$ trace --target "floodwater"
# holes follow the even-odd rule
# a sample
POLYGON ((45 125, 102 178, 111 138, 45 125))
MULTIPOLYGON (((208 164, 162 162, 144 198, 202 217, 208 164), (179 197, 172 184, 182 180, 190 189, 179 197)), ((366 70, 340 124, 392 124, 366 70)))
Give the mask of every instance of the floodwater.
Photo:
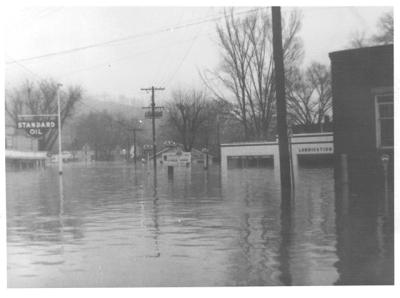
POLYGON ((213 166, 206 172, 199 165, 175 170, 174 177, 168 176, 166 169, 159 169, 155 188, 152 173, 147 171, 146 166, 118 163, 70 164, 65 165, 63 178, 59 178, 56 168, 49 167, 42 170, 8 171, 6 175, 8 280, 8 287, 124 287, 147 286, 216 286, 378 284, 394 284, 393 248, 393 192, 366 191, 363 195, 343 191, 335 193, 333 168, 300 168, 296 174, 294 205, 290 211, 281 211, 279 182, 271 168, 232 169, 222 175, 218 166, 213 166))

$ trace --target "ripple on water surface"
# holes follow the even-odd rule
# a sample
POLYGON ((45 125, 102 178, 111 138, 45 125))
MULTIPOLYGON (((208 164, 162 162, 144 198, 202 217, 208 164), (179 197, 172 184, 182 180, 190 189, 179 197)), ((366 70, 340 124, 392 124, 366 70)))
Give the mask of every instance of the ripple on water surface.
POLYGON ((165 169, 159 168, 156 189, 153 184, 153 178, 142 164, 136 167, 119 163, 99 163, 95 164, 68 164, 60 181, 55 167, 37 171, 7 172, 7 199, 8 285, 14 287, 141 286, 286 285, 310 285, 368 281, 363 275, 353 273, 372 262, 377 265, 376 272, 382 272, 393 258, 391 217, 378 217, 369 211, 367 219, 362 212, 355 212, 352 218, 335 213, 335 197, 332 168, 299 169, 295 191, 295 204, 289 220, 281 217, 279 187, 273 169, 231 169, 226 176, 220 176, 219 167, 213 166, 207 171, 195 166, 177 170, 173 179, 169 179, 165 169), (356 263, 348 258, 348 252, 358 248, 363 257, 356 263), (359 248, 357 239, 374 243, 373 249, 359 248), (342 229, 343 222, 350 224, 350 228, 342 229))

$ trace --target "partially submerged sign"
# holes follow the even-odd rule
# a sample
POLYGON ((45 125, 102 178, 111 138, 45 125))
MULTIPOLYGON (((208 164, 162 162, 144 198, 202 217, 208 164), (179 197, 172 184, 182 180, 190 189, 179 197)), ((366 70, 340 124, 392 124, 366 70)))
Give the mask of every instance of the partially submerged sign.
POLYGON ((57 128, 57 117, 55 116, 28 115, 27 115, 18 117, 17 126, 18 129, 24 129, 30 136, 39 138, 43 136, 51 129, 57 128))
POLYGON ((182 152, 181 150, 177 150, 177 151, 163 153, 162 156, 162 161, 164 165, 173 166, 189 166, 191 163, 191 152, 182 152))

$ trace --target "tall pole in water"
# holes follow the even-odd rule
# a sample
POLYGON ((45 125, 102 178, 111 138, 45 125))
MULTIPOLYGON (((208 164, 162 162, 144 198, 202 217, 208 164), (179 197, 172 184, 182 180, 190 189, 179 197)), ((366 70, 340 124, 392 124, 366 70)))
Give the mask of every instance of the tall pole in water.
POLYGON ((277 124, 279 140, 280 173, 282 200, 282 204, 290 206, 291 202, 291 186, 290 163, 289 149, 287 128, 286 115, 285 83, 284 68, 282 42, 281 11, 280 7, 272 7, 272 20, 273 42, 273 54, 275 69, 276 93, 277 117, 277 124))
POLYGON ((156 158, 156 148, 155 121, 155 103, 154 86, 152 86, 151 89, 152 94, 151 98, 151 102, 152 120, 152 132, 153 150, 153 165, 154 175, 156 176, 157 165, 156 158))
POLYGON ((61 126, 61 117, 60 98, 60 89, 62 85, 63 84, 57 84, 57 98, 58 116, 58 145, 59 153, 58 157, 59 169, 59 175, 62 175, 63 171, 62 165, 63 167, 62 152, 62 145, 61 126))
POLYGON ((151 91, 151 107, 150 105, 151 110, 152 126, 152 131, 153 151, 153 161, 154 177, 156 178, 157 165, 156 156, 156 141, 155 120, 157 116, 156 115, 155 110, 156 106, 155 103, 155 91, 161 91, 166 89, 164 88, 157 88, 153 86, 150 88, 141 88, 141 90, 147 91, 151 91))

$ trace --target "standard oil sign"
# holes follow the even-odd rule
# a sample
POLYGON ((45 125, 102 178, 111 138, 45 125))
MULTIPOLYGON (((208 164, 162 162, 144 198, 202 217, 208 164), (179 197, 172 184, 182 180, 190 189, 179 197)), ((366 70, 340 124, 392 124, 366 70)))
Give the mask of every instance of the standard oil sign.
POLYGON ((50 117, 52 118, 46 117, 47 118, 41 117, 33 117, 28 118, 20 118, 17 123, 17 128, 20 129, 24 129, 30 136, 39 138, 43 136, 51 129, 57 128, 57 118, 55 117, 50 117))

